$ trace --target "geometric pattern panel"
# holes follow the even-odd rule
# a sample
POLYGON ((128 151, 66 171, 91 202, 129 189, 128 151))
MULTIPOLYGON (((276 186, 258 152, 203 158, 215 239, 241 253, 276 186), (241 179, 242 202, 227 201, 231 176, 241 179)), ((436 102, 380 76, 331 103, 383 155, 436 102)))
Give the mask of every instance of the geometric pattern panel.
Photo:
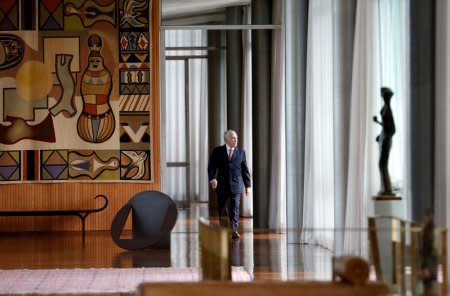
POLYGON ((85 0, 80 4, 66 0, 65 9, 65 14, 67 25, 66 29, 72 30, 80 27, 76 25, 80 23, 83 28, 89 28, 96 24, 96 23, 103 22, 109 23, 110 25, 115 26, 115 0, 108 0, 110 3, 103 1, 85 0), (104 2, 106 3, 99 3, 104 2))
POLYGON ((148 84, 150 80, 150 73, 148 69, 128 69, 126 70, 121 70, 120 73, 120 80, 122 84, 135 85, 141 85, 148 84))
POLYGON ((42 30, 64 30, 64 0, 39 0, 39 28, 42 30))
POLYGON ((121 180, 136 180, 134 181, 143 180, 150 180, 151 176, 150 161, 150 150, 133 151, 127 150, 125 151, 121 151, 121 180))
POLYGON ((0 0, 0 104, 0 184, 11 182, 152 182, 154 133, 152 97, 153 63, 157 58, 153 58, 151 18, 152 0, 0 0))
POLYGON ((3 31, 9 31, 18 30, 19 27, 18 24, 19 17, 18 16, 19 9, 18 8, 18 0, 1 0, 0 3, 0 30, 3 31))
POLYGON ((85 180, 120 180, 120 156, 118 150, 100 150, 94 151, 90 150, 80 151, 75 151, 71 150, 68 154, 69 177, 72 179, 85 180))
POLYGON ((121 53, 119 61, 125 63, 130 63, 135 62, 142 63, 149 62, 149 50, 150 52, 149 33, 147 32, 121 32, 119 41, 120 49, 121 53))
POLYGON ((123 95, 133 95, 131 94, 138 95, 140 94, 145 95, 149 95, 150 93, 150 87, 149 85, 144 83, 140 84, 134 84, 122 83, 121 81, 120 86, 120 94, 123 95))
POLYGON ((68 150, 42 150, 41 153, 41 180, 64 180, 68 179, 68 150))
POLYGON ((144 150, 149 149, 150 145, 150 129, 149 125, 150 117, 150 112, 120 112, 120 135, 120 144, 121 150, 144 150))
POLYGON ((119 110, 122 112, 143 112, 150 111, 150 96, 148 95, 121 95, 120 97, 120 101, 119 110))
POLYGON ((118 37, 119 41, 119 81, 120 95, 149 95, 151 90, 150 85, 150 80, 151 70, 150 66, 151 56, 151 36, 149 32, 149 26, 150 20, 148 11, 151 6, 151 1, 141 0, 119 0, 119 33, 118 37))
POLYGON ((151 2, 147 0, 118 0, 119 5, 120 25, 120 30, 138 29, 138 28, 144 31, 148 31, 149 25, 149 13, 151 2))
POLYGON ((20 151, 0 151, 0 181, 19 181, 21 174, 21 165, 20 167, 21 159, 21 155, 20 151))
POLYGON ((10 34, 6 34, 2 33, 0 36, 0 53, 1 51, 0 60, 0 70, 8 69, 13 67, 17 64, 22 61, 25 50, 25 45, 24 41, 20 37, 10 34))

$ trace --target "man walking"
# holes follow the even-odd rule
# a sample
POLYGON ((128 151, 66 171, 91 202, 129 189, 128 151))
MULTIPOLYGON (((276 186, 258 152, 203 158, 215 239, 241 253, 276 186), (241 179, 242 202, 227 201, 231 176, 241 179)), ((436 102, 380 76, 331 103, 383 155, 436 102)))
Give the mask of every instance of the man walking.
POLYGON ((251 184, 250 175, 246 160, 246 155, 244 150, 237 147, 238 137, 235 131, 231 130, 227 130, 224 134, 225 145, 216 147, 213 151, 208 164, 208 176, 211 187, 216 190, 218 201, 218 206, 219 216, 228 215, 232 229, 232 239, 239 239, 238 227, 240 196, 245 186, 246 193, 250 193, 251 184))

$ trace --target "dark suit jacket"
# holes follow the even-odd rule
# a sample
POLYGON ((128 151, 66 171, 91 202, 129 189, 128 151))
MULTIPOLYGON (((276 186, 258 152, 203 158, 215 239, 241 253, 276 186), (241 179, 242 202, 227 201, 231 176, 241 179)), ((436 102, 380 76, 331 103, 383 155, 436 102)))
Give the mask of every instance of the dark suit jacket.
POLYGON ((237 147, 234 148, 232 159, 229 161, 226 146, 225 145, 214 148, 208 164, 208 172, 209 180, 216 178, 218 183, 216 190, 218 194, 227 194, 225 193, 239 194, 243 192, 245 186, 246 188, 251 187, 250 175, 246 160, 246 155, 244 150, 237 147))

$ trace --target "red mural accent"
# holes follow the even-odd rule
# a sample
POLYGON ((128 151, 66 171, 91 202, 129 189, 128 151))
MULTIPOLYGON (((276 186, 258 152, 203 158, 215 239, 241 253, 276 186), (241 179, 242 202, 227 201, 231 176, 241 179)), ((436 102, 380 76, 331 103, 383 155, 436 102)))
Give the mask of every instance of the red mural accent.
POLYGON ((24 139, 29 139, 39 141, 55 143, 56 141, 52 116, 49 114, 42 122, 36 125, 28 125, 26 121, 20 118, 11 117, 7 116, 6 120, 11 122, 12 124, 8 126, 0 124, 0 143, 9 145, 14 144, 24 139))
POLYGON ((0 9, 1 9, 5 12, 7 12, 16 4, 17 0, 1 0, 0 3, 0 9))
POLYGON ((57 8, 61 5, 63 1, 61 0, 40 0, 42 5, 51 13, 53 13, 56 9, 57 8))

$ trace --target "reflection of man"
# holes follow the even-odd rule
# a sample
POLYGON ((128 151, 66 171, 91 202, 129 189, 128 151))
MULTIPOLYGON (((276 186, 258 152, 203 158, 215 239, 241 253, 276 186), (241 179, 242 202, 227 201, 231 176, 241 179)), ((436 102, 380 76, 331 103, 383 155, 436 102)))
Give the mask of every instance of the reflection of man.
POLYGON ((247 194, 250 190, 251 184, 250 175, 246 161, 246 155, 244 150, 237 147, 238 138, 236 132, 232 130, 227 130, 224 134, 225 145, 217 147, 213 150, 208 166, 208 175, 211 187, 216 190, 218 201, 218 206, 219 216, 222 216, 223 212, 229 217, 233 232, 231 236, 235 239, 239 238, 238 225, 240 196, 243 191, 245 186, 247 194))

